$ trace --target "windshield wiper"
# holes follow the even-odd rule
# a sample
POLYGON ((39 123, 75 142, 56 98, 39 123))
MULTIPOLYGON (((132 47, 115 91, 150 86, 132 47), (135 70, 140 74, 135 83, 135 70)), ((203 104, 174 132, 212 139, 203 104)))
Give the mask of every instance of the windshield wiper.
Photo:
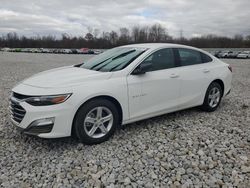
POLYGON ((97 71, 101 70, 101 69, 110 63, 111 62, 107 62, 107 63, 103 65, 97 69, 95 70, 97 71))
POLYGON ((122 65, 122 64, 123 63, 119 64, 113 67, 108 71, 111 72, 118 67, 122 65))
POLYGON ((74 65, 74 67, 80 67, 85 63, 82 63, 74 65))
POLYGON ((108 60, 112 58, 109 58, 91 67, 90 70, 92 70, 96 67, 102 64, 108 60))
POLYGON ((147 50, 145 50, 143 51, 131 59, 126 63, 124 65, 122 64, 117 65, 113 67, 108 71, 111 72, 117 68, 117 67, 121 66, 121 69, 125 68, 125 67, 135 60, 137 58, 143 53, 147 50))

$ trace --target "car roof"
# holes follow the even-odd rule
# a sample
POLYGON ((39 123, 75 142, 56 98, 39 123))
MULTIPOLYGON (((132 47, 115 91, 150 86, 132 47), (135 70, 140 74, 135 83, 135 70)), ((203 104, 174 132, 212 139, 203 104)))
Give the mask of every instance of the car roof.
POLYGON ((167 47, 191 47, 189 46, 184 45, 169 43, 142 43, 138 44, 133 44, 123 46, 125 47, 137 47, 148 48, 152 48, 167 47))
POLYGON ((138 44, 133 44, 122 46, 123 47, 128 47, 143 48, 155 49, 160 48, 165 48, 163 47, 170 48, 184 48, 197 49, 197 48, 185 45, 170 43, 142 43, 138 44))

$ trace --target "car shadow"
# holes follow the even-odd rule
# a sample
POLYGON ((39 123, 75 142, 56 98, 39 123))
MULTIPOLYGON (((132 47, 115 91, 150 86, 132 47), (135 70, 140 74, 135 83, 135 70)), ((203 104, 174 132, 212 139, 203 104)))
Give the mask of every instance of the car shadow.
POLYGON ((170 119, 172 120, 177 119, 184 115, 193 115, 195 113, 205 113, 202 111, 197 107, 193 107, 193 108, 186 109, 174 112, 161 115, 150 118, 149 118, 132 123, 128 124, 122 126, 122 130, 126 130, 127 128, 131 129, 132 127, 132 130, 134 126, 144 127, 148 125, 149 124, 159 122, 164 122, 166 120, 170 119))
MULTIPOLYGON (((207 113, 202 111, 197 107, 193 107, 195 108, 191 108, 171 113, 165 114, 158 116, 146 119, 132 123, 121 126, 112 138, 105 142, 100 144, 97 144, 101 147, 105 146, 111 146, 115 143, 124 142, 122 141, 127 139, 126 134, 128 131, 132 137, 137 135, 140 130, 143 131, 143 129, 148 129, 149 131, 154 130, 153 127, 158 124, 161 125, 164 121, 164 126, 175 130, 181 127, 176 123, 172 124, 168 124, 169 120, 173 123, 173 122, 178 122, 178 120, 184 116, 188 116, 197 115, 197 113, 207 113)), ((86 149, 91 149, 91 147, 95 147, 96 145, 89 146, 81 143, 75 138, 71 137, 57 138, 53 138, 47 139, 29 135, 24 134, 17 130, 14 129, 10 135, 12 135, 11 137, 15 143, 18 139, 18 143, 25 148, 28 144, 32 149, 36 150, 40 148, 49 152, 61 152, 64 150, 70 150, 75 149, 79 150, 86 149)))

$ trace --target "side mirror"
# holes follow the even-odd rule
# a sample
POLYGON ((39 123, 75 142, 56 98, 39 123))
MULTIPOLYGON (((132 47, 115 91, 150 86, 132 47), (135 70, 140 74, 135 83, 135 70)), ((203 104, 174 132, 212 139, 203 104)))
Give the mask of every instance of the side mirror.
POLYGON ((144 74, 152 68, 152 63, 143 63, 141 64, 135 68, 133 72, 132 71, 132 75, 137 75, 144 74))

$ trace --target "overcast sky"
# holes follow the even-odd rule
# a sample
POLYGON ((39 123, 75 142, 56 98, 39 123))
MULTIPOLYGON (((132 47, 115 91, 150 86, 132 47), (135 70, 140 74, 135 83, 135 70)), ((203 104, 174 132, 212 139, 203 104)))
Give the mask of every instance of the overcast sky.
POLYGON ((121 27, 130 27, 134 25, 149 25, 159 23, 166 27, 170 35, 178 37, 181 29, 185 37, 199 36, 205 34, 213 34, 231 36, 237 34, 250 35, 250 0, 136 0, 72 0, 0 0, 0 34, 5 34, 9 32, 16 32, 21 35, 31 36, 38 35, 46 35, 50 34, 59 36, 63 33, 68 33, 71 35, 83 36, 88 31, 87 27, 96 28, 102 31, 109 31, 113 30, 117 31, 121 27))

